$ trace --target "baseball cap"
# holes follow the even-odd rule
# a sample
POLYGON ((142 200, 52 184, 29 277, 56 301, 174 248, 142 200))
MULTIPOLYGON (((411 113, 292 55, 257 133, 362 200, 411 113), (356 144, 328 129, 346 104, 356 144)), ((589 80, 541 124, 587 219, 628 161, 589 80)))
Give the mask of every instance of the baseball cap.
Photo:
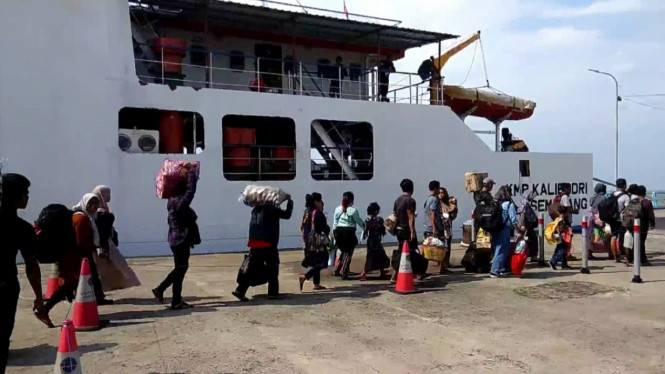
POLYGON ((495 183, 493 179, 488 177, 483 180, 483 185, 494 185, 495 183))

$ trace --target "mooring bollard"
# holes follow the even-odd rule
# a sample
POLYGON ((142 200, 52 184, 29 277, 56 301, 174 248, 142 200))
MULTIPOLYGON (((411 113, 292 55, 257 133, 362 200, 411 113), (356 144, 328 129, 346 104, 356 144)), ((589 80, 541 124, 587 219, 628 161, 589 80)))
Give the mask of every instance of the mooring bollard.
POLYGON ((643 281, 641 277, 641 244, 640 219, 636 218, 633 225, 633 244, 634 266, 634 275, 632 279, 632 283, 642 283, 643 281))
POLYGON ((548 265, 545 263, 544 246, 544 235, 545 231, 544 224, 544 213, 540 213, 538 220, 539 233, 538 244, 538 263, 539 267, 544 267, 548 265))
POLYGON ((590 274, 590 270, 588 268, 588 260, 589 240, 588 217, 583 215, 582 220, 582 261, 581 274, 590 274))

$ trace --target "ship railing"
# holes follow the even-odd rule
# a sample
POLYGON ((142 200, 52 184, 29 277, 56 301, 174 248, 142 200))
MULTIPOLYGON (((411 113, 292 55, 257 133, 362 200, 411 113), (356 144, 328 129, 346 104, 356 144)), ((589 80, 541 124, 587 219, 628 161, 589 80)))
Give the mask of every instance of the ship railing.
MULTIPOLYGON (((280 59, 242 55, 238 53, 204 52, 190 48, 162 47, 153 59, 145 58, 135 58, 138 79, 144 84, 165 84, 174 89, 180 86, 188 86, 196 89, 207 88, 299 95, 369 101, 382 101, 379 95, 382 88, 378 80, 379 70, 375 67, 344 64, 341 70, 336 64, 316 62, 297 61, 288 57, 280 59), (170 50, 179 50, 191 57, 193 53, 198 53, 200 64, 164 61, 164 54, 170 50), (333 88, 338 81, 339 90, 333 88), (200 59, 202 53, 206 58, 200 59)), ((431 104, 429 98, 429 81, 423 81, 417 74, 405 72, 391 72, 387 98, 396 103, 423 104, 431 104)), ((134 44, 143 46, 142 42, 134 44)))

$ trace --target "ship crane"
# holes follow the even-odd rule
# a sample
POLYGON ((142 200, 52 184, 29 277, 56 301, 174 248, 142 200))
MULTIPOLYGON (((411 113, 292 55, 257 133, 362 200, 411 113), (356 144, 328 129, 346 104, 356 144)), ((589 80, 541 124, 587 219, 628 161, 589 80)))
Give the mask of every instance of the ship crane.
POLYGON ((523 120, 531 117, 535 109, 535 102, 508 95, 490 86, 482 46, 481 32, 478 31, 463 39, 451 47, 436 58, 432 57, 421 64, 418 73, 424 81, 429 79, 430 105, 445 105, 449 107, 464 121, 468 115, 484 118, 493 123, 495 127, 495 131, 475 131, 478 133, 495 135, 495 151, 524 151, 528 150, 524 142, 512 139, 501 141, 501 124, 507 120, 523 120), (478 88, 468 88, 457 85, 443 85, 441 71, 449 59, 475 42, 480 44, 485 74, 486 86, 478 88), (513 141, 518 141, 520 144, 512 144, 513 141))

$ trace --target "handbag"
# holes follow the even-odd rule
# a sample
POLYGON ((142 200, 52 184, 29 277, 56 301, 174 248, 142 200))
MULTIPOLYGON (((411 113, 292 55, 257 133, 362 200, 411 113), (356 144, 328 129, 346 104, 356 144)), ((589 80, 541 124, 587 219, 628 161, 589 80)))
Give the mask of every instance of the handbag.
POLYGON ((311 229, 308 240, 310 245, 309 247, 311 251, 318 252, 327 252, 330 245, 330 240, 329 236, 322 233, 317 232, 315 229, 315 218, 317 211, 314 211, 311 224, 311 229))

